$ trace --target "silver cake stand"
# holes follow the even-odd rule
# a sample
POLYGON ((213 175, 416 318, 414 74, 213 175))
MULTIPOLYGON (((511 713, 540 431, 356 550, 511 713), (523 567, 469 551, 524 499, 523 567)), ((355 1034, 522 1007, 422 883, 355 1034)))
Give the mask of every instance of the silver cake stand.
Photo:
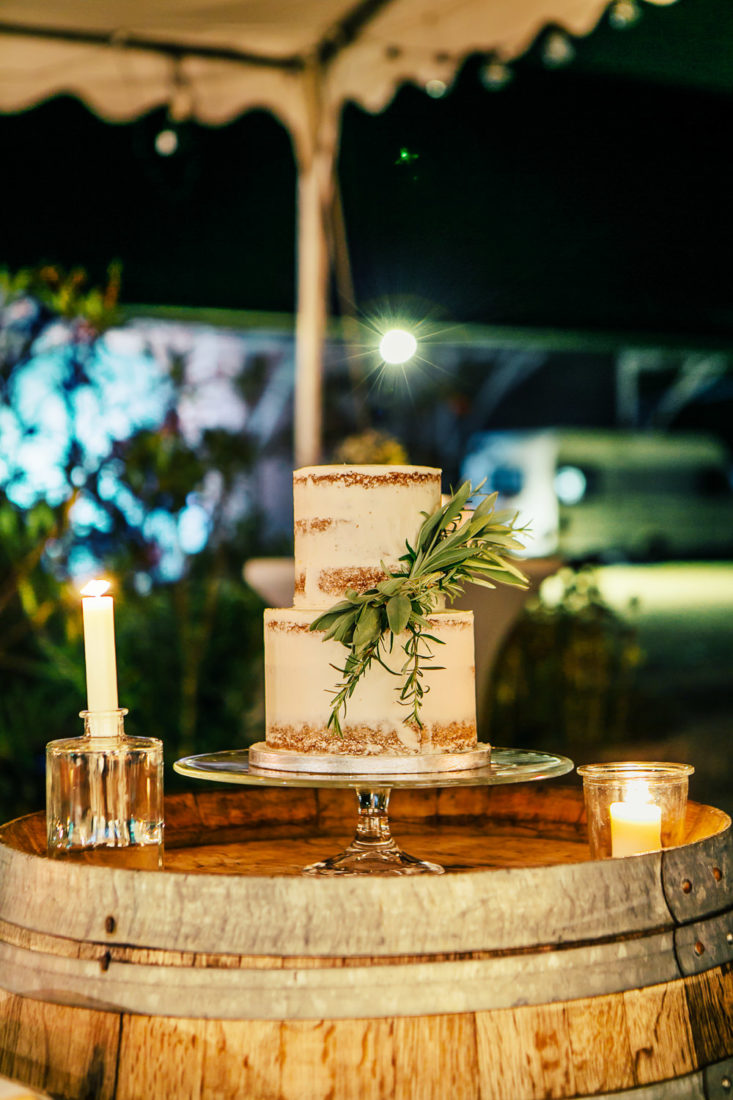
POLYGON ((352 874, 402 875, 424 873, 440 874, 445 870, 440 865, 416 858, 403 851, 391 835, 388 814, 389 797, 392 789, 413 789, 500 785, 540 780, 560 776, 572 770, 574 763, 566 757, 534 751, 508 748, 492 748, 490 764, 473 769, 406 774, 328 774, 276 770, 252 765, 247 750, 218 752, 185 757, 174 763, 174 771, 191 778, 252 786, 295 788, 330 788, 353 789, 356 794, 358 813, 354 840, 344 851, 304 868, 303 874, 330 876, 352 874))

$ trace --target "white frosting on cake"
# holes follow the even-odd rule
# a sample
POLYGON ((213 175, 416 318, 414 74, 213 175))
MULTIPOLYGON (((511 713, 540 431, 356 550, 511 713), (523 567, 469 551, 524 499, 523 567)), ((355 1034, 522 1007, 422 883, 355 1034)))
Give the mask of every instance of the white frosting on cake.
POLYGON ((389 570, 399 571, 402 567, 399 558, 405 551, 406 540, 413 542, 421 524, 424 512, 430 514, 440 505, 441 471, 435 468, 411 466, 319 466, 302 468, 294 472, 295 556, 295 587, 294 606, 324 610, 338 601, 347 588, 367 589, 383 578, 382 561, 389 570))
MULTIPOLYGON (((440 469, 411 466, 317 466, 296 470, 294 476, 296 589, 293 608, 265 610, 266 741, 268 748, 355 755, 457 752, 476 747, 473 613, 437 610, 429 615, 430 631, 441 643, 423 642, 433 653, 424 668, 422 684, 428 689, 422 700, 419 725, 399 696, 404 681, 374 661, 340 714, 342 738, 326 727, 349 649, 309 627, 321 612, 341 600, 349 587, 362 591, 375 586, 384 576, 381 563, 389 570, 401 572, 406 540, 413 546, 425 514, 431 514, 440 506, 440 469)), ((405 661, 406 633, 395 639, 391 653, 384 654, 389 667, 398 673, 405 661)))
MULTIPOLYGON (((341 720, 343 739, 327 730, 332 698, 348 651, 342 644, 331 639, 323 642, 323 633, 308 629, 314 617, 309 609, 268 609, 265 613, 265 673, 268 746, 318 752, 405 753, 457 751, 475 746, 475 689, 473 613, 457 611, 437 612, 429 617, 430 631, 445 644, 430 643, 434 658, 428 663, 443 667, 424 671, 423 684, 429 688, 421 707, 422 730, 412 720, 410 708, 399 702, 401 678, 388 672, 375 661, 356 689, 341 720)), ((391 653, 385 656, 391 668, 398 672, 405 658, 402 646, 408 635, 397 636, 391 653)))

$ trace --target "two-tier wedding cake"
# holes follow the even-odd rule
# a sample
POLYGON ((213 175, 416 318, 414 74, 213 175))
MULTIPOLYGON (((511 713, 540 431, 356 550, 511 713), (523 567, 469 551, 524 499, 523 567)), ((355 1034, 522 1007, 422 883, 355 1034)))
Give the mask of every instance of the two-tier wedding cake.
MULTIPOLYGON (((350 681, 343 673, 350 651, 338 637, 324 639, 327 629, 312 629, 312 624, 341 601, 348 600, 340 616, 353 624, 373 613, 354 602, 352 616, 348 598, 377 588, 406 568, 400 561, 408 546, 413 547, 425 518, 441 507, 441 470, 416 466, 312 466, 294 471, 295 594, 293 607, 264 611, 265 651, 266 748, 284 753, 366 757, 465 753, 476 749, 474 644, 472 611, 438 610, 444 604, 439 595, 419 626, 419 637, 407 630, 385 637, 378 652, 359 677, 352 675, 352 691, 345 692, 338 722, 333 717, 339 688, 350 681), (415 691, 405 685, 413 668, 405 649, 410 643, 419 650, 419 711, 415 706, 415 691)), ((388 609, 391 615, 404 619, 411 606, 403 597, 388 609)))

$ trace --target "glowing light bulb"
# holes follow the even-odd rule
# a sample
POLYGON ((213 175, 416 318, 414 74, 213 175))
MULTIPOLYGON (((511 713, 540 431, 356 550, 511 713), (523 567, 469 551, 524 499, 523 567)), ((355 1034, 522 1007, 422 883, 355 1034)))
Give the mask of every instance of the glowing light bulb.
POLYGON ((380 353, 384 361, 389 364, 396 365, 407 362, 415 353, 417 349, 417 341, 411 333, 401 329, 393 329, 384 334, 379 346, 380 353))
POLYGON ((179 142, 175 130, 168 128, 160 131, 156 136, 155 141, 155 148, 157 153, 161 156, 171 156, 177 151, 179 142))
POLYGON ((550 32, 546 37, 542 49, 542 55, 545 65, 551 68, 559 68, 571 62, 575 55, 575 48, 569 36, 559 30, 550 32))
POLYGON ((512 80, 513 73, 509 66, 499 59, 493 58, 488 61, 479 74, 481 82, 488 90, 493 91, 501 89, 512 80))

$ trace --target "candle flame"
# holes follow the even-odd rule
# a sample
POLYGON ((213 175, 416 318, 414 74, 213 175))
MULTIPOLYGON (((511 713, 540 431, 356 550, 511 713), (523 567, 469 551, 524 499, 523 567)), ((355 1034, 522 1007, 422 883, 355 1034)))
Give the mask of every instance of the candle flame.
POLYGON ((96 597, 104 595, 110 587, 110 582, 103 580, 90 580, 81 591, 81 595, 84 596, 96 597))
POLYGON ((648 783, 644 780, 631 780, 627 785, 624 791, 623 801, 635 805, 649 804, 652 800, 651 793, 648 783))

